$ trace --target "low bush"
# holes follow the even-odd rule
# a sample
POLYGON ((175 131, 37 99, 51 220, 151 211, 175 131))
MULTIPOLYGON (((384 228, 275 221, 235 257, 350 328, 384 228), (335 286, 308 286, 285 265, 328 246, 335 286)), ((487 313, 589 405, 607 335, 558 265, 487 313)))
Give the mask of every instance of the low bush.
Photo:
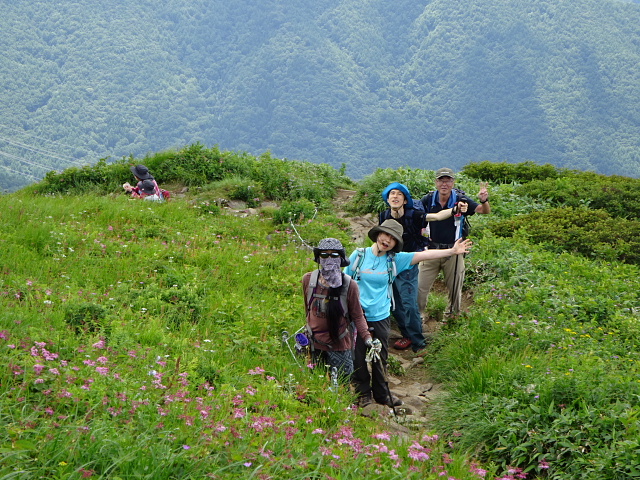
POLYGON ((611 216, 635 219, 640 216, 640 179, 616 176, 606 176, 589 172, 572 172, 558 178, 551 178, 540 180, 535 180, 520 186, 514 190, 516 194, 544 200, 550 202, 555 206, 588 207, 594 209, 601 209, 607 211, 611 216))
POLYGON ((495 162, 483 161, 481 162, 471 162, 463 167, 462 173, 471 178, 492 183, 527 183, 536 180, 554 179, 564 174, 566 170, 560 169, 550 164, 539 165, 529 161, 517 163, 495 162))
POLYGON ((612 217, 604 210, 593 210, 583 206, 574 208, 573 207, 557 208, 519 216, 493 223, 488 227, 494 235, 506 237, 516 235, 533 243, 544 245, 547 249, 558 252, 565 251, 573 252, 590 257, 608 260, 618 260, 630 263, 640 263, 640 220, 624 220, 612 217))
POLYGON ((354 184, 344 173, 344 169, 339 171, 328 165, 274 158, 268 153, 255 157, 243 152, 222 152, 218 147, 208 148, 197 142, 176 151, 161 152, 141 159, 124 158, 109 164, 104 158, 91 167, 72 168, 60 173, 50 172, 41 183, 28 188, 32 192, 40 194, 95 194, 122 193, 122 183, 131 182, 130 165, 145 164, 159 183, 171 183, 175 185, 186 185, 195 188, 222 181, 229 182, 241 179, 230 197, 243 200, 252 206, 259 206, 263 199, 282 200, 306 199, 318 205, 329 202, 334 196, 337 188, 346 187, 353 188, 354 184))

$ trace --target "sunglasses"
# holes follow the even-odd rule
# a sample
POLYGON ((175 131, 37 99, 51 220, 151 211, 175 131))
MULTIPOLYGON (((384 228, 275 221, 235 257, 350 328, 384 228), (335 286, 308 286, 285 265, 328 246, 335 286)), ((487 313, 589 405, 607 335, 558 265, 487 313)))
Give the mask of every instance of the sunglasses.
POLYGON ((336 252, 331 253, 325 252, 321 252, 320 254, 319 252, 319 257, 324 258, 338 258, 340 257, 340 253, 336 252))

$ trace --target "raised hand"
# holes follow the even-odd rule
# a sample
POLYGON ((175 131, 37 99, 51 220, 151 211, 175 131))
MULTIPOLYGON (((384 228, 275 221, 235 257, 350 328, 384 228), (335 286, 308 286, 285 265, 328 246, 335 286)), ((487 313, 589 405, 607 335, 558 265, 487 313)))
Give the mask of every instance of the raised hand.
POLYGON ((488 182, 480 182, 479 186, 480 188, 478 195, 478 197, 481 202, 485 202, 488 201, 489 194, 488 189, 488 182))

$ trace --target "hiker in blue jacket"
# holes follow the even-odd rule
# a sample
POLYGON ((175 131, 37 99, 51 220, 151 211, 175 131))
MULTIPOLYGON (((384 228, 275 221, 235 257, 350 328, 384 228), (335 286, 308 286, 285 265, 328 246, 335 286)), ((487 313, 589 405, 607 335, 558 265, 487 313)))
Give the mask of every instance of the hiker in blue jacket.
MULTIPOLYGON (((422 321, 418 305, 418 265, 413 265, 406 270, 397 274, 393 283, 393 307, 392 314, 403 337, 394 343, 394 348, 403 350, 411 347, 415 353, 427 347, 422 328, 422 321)), ((423 204, 413 200, 408 187, 398 182, 393 182, 382 191, 382 199, 390 207, 379 214, 379 224, 392 217, 402 225, 403 252, 418 252, 423 251, 428 243, 428 239, 422 235, 422 231, 427 225, 423 204)), ((431 220, 443 220, 452 216, 454 210, 450 208, 442 211, 436 216, 432 216, 431 220)))
POLYGON ((350 276, 357 282, 360 289, 360 301, 365 314, 368 326, 373 333, 373 337, 381 342, 380 362, 372 362, 372 375, 368 371, 366 359, 367 347, 361 337, 357 337, 354 354, 354 372, 352 379, 359 398, 360 407, 368 405, 374 400, 378 403, 390 406, 397 406, 403 404, 400 400, 390 395, 386 381, 386 367, 388 355, 388 341, 390 325, 390 314, 392 298, 392 284, 396 275, 408 269, 425 259, 445 257, 468 252, 473 244, 470 240, 459 240, 451 249, 429 250, 418 252, 402 252, 403 242, 403 226, 394 219, 389 219, 368 231, 368 236, 374 243, 370 248, 354 250, 349 259, 350 263, 345 269, 345 273, 350 276))

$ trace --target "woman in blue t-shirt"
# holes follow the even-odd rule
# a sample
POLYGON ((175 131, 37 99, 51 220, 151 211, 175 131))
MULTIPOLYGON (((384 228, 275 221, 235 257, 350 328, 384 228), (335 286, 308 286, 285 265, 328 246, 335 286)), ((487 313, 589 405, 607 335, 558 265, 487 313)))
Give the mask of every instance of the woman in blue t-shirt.
POLYGON ((368 236, 375 243, 362 252, 354 251, 350 257, 350 265, 345 268, 345 273, 354 278, 360 288, 360 300, 369 328, 373 333, 373 337, 381 341, 380 362, 372 362, 372 375, 369 374, 365 358, 367 347, 359 336, 356 342, 354 356, 354 373, 352 378, 359 398, 360 406, 364 407, 374 400, 378 403, 390 406, 397 406, 403 403, 395 397, 390 398, 386 382, 386 367, 388 355, 388 341, 390 326, 390 314, 392 294, 390 277, 398 274, 423 260, 446 257, 458 254, 468 253, 473 243, 469 240, 458 240, 451 249, 426 250, 419 252, 402 252, 402 225, 394 219, 389 219, 368 231, 368 236), (390 252, 394 252, 394 262, 391 262, 390 252))

